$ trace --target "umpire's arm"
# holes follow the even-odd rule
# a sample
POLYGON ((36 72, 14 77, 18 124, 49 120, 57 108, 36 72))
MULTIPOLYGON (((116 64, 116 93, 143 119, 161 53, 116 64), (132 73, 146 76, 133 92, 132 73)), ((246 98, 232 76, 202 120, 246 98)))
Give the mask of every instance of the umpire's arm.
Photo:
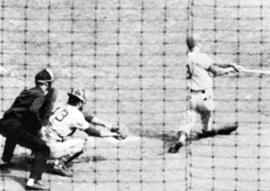
POLYGON ((44 103, 45 102, 45 98, 44 96, 40 96, 36 98, 32 103, 29 109, 29 111, 35 115, 37 119, 41 122, 40 113, 40 109, 44 103))
POLYGON ((56 90, 53 88, 51 88, 46 96, 38 96, 32 103, 32 104, 29 109, 36 117, 42 125, 46 125, 47 122, 52 112, 54 104, 56 100, 57 96, 56 90))
POLYGON ((57 97, 57 92, 55 88, 50 88, 50 89, 47 94, 46 94, 44 103, 40 112, 41 118, 44 124, 46 124, 49 119, 49 117, 50 117, 54 107, 57 97))

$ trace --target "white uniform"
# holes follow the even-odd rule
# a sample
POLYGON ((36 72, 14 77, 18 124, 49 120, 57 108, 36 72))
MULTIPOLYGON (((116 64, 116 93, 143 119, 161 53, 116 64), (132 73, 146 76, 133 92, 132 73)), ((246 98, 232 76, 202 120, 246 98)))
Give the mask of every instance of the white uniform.
POLYGON ((187 62, 188 74, 189 78, 188 79, 188 85, 190 89, 195 90, 199 90, 212 89, 213 83, 212 77, 209 74, 207 70, 209 69, 209 68, 213 63, 213 61, 207 54, 203 53, 190 52, 189 54, 188 52, 188 64, 187 62))
POLYGON ((76 153, 82 150, 84 146, 85 142, 83 139, 66 139, 73 134, 76 129, 85 130, 91 125, 85 120, 83 113, 73 106, 67 104, 56 108, 52 116, 50 117, 48 126, 44 127, 42 133, 43 139, 47 144, 50 148, 51 152, 51 158, 59 158, 66 155, 71 155, 76 153))
POLYGON ((212 129, 212 119, 211 114, 214 109, 213 92, 212 88, 213 86, 213 80, 211 76, 208 71, 209 67, 213 64, 213 60, 205 53, 194 52, 190 52, 188 55, 187 71, 188 83, 188 88, 190 92, 189 99, 189 104, 188 121, 187 125, 184 126, 179 130, 184 131, 188 134, 190 134, 190 132, 194 127, 199 115, 199 119, 201 120, 202 128, 200 126, 200 131, 203 130, 207 131, 212 129))

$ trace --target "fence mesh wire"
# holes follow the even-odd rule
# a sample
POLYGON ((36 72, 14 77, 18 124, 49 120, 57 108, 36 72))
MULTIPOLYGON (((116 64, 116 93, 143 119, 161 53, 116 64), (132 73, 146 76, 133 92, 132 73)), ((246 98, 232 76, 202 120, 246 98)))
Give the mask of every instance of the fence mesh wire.
MULTIPOLYGON (((188 33, 197 32, 204 37, 204 49, 215 59, 234 61, 251 68, 268 69, 270 58, 268 52, 270 37, 270 2, 266 0, 253 1, 249 0, 137 0, 45 0, 1 0, 0 43, 0 65, 13 71, 10 75, 5 75, 0 78, 1 109, 2 113, 8 108, 18 93, 25 87, 32 87, 35 73, 46 66, 52 67, 57 77, 55 85, 59 93, 58 101, 63 103, 67 100, 66 93, 73 87, 85 88, 88 96, 86 110, 102 118, 127 128, 131 135, 140 138, 120 143, 107 139, 89 138, 86 151, 82 157, 72 166, 73 178, 64 178, 47 173, 42 177, 50 186, 52 191, 61 189, 70 190, 168 190, 269 190, 270 172, 268 130, 270 110, 268 76, 243 74, 215 79, 215 95, 216 107, 214 125, 218 125, 226 121, 239 121, 239 131, 231 136, 211 138, 195 142, 175 155, 167 154, 167 140, 177 132, 186 108, 186 90, 185 69, 186 49, 185 40, 188 33)), ((17 147, 14 159, 15 165, 9 174, 1 173, 0 189, 4 191, 22 190, 29 173, 29 165, 26 160, 30 151, 17 147)), ((86 136, 80 133, 76 136, 86 136)), ((4 138, 1 143, 3 149, 4 138)))
MULTIPOLYGON (((240 128, 235 136, 223 138, 217 138, 198 143, 189 151, 190 159, 190 173, 189 190, 265 190, 269 189, 269 164, 268 160, 269 156, 269 143, 268 138, 269 134, 267 128, 269 121, 267 116, 269 104, 267 96, 269 87, 269 77, 260 75, 248 75, 242 74, 234 78, 221 78, 215 80, 215 90, 217 105, 214 124, 217 125, 222 122, 230 120, 235 120, 239 122, 240 128)), ((193 23, 190 30, 198 32, 207 37, 208 51, 214 58, 218 58, 235 61, 244 66, 251 68, 267 69, 269 66, 269 56, 267 52, 269 45, 269 4, 267 1, 240 1, 201 1, 191 0, 190 16, 193 23)))

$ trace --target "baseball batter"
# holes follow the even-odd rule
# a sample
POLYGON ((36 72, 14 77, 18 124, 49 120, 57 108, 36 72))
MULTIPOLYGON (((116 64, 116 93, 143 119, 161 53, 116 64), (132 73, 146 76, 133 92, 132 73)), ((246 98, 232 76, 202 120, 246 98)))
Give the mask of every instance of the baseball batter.
POLYGON ((189 96, 188 103, 189 101, 189 110, 187 116, 187 120, 186 124, 181 127, 179 133, 178 131, 179 140, 169 148, 169 152, 173 153, 177 152, 182 146, 186 144, 187 139, 189 139, 192 131, 198 118, 201 120, 201 124, 202 126, 198 133, 201 137, 204 134, 212 133, 215 131, 212 127, 212 113, 215 107, 213 96, 213 76, 218 76, 227 74, 232 73, 239 72, 240 66, 233 63, 225 64, 216 63, 206 54, 201 51, 202 47, 202 42, 200 36, 196 34, 188 37, 186 43, 188 48, 187 63, 187 76, 189 96))
POLYGON ((102 120, 97 117, 93 117, 89 115, 85 116, 82 112, 86 99, 85 95, 85 91, 81 89, 75 89, 68 93, 69 96, 67 104, 56 108, 49 120, 49 124, 43 128, 42 133, 42 138, 46 143, 49 147, 51 152, 50 157, 57 160, 54 161, 54 172, 60 175, 67 176, 71 176, 71 173, 66 166, 66 163, 79 156, 83 152, 85 144, 86 139, 76 138, 72 138, 71 136, 75 131, 77 129, 86 132, 89 136, 112 137, 118 137, 121 135, 116 132, 111 132, 114 130, 111 123, 102 120), (97 129, 90 126, 90 123, 101 126, 105 127, 103 131, 97 129))

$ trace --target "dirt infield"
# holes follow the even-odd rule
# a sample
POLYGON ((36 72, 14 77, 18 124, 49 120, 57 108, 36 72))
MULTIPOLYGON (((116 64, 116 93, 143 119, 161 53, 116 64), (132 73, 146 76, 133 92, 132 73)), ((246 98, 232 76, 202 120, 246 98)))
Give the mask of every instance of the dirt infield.
MULTIPOLYGON (((50 172, 43 174, 44 181, 49 183, 52 190, 58 190, 64 188, 68 190, 149 190, 153 189, 158 190, 185 190, 188 184, 190 190, 209 190, 214 187, 218 190, 257 190, 258 187, 262 190, 267 190, 270 186, 267 178, 269 175, 268 168, 269 170, 269 140, 267 135, 262 136, 260 141, 254 136, 252 136, 252 132, 255 134, 254 126, 241 126, 237 133, 229 136, 220 136, 195 142, 187 148, 182 149, 178 154, 167 154, 167 142, 157 138, 136 138, 131 141, 121 142, 114 141, 110 139, 101 139, 97 138, 89 139, 86 152, 79 159, 74 162, 72 167, 73 173, 73 178, 61 177, 50 172), (258 151, 258 142, 263 143, 258 151), (260 185, 257 184, 257 180, 260 176, 260 185), (187 174, 188 172, 190 177, 186 180, 187 174)), ((27 177, 28 177, 30 165, 29 160, 29 152, 19 147, 14 158, 14 166, 10 167, 10 172, 1 172, 2 179, 1 190, 17 191, 22 190, 27 177)))

